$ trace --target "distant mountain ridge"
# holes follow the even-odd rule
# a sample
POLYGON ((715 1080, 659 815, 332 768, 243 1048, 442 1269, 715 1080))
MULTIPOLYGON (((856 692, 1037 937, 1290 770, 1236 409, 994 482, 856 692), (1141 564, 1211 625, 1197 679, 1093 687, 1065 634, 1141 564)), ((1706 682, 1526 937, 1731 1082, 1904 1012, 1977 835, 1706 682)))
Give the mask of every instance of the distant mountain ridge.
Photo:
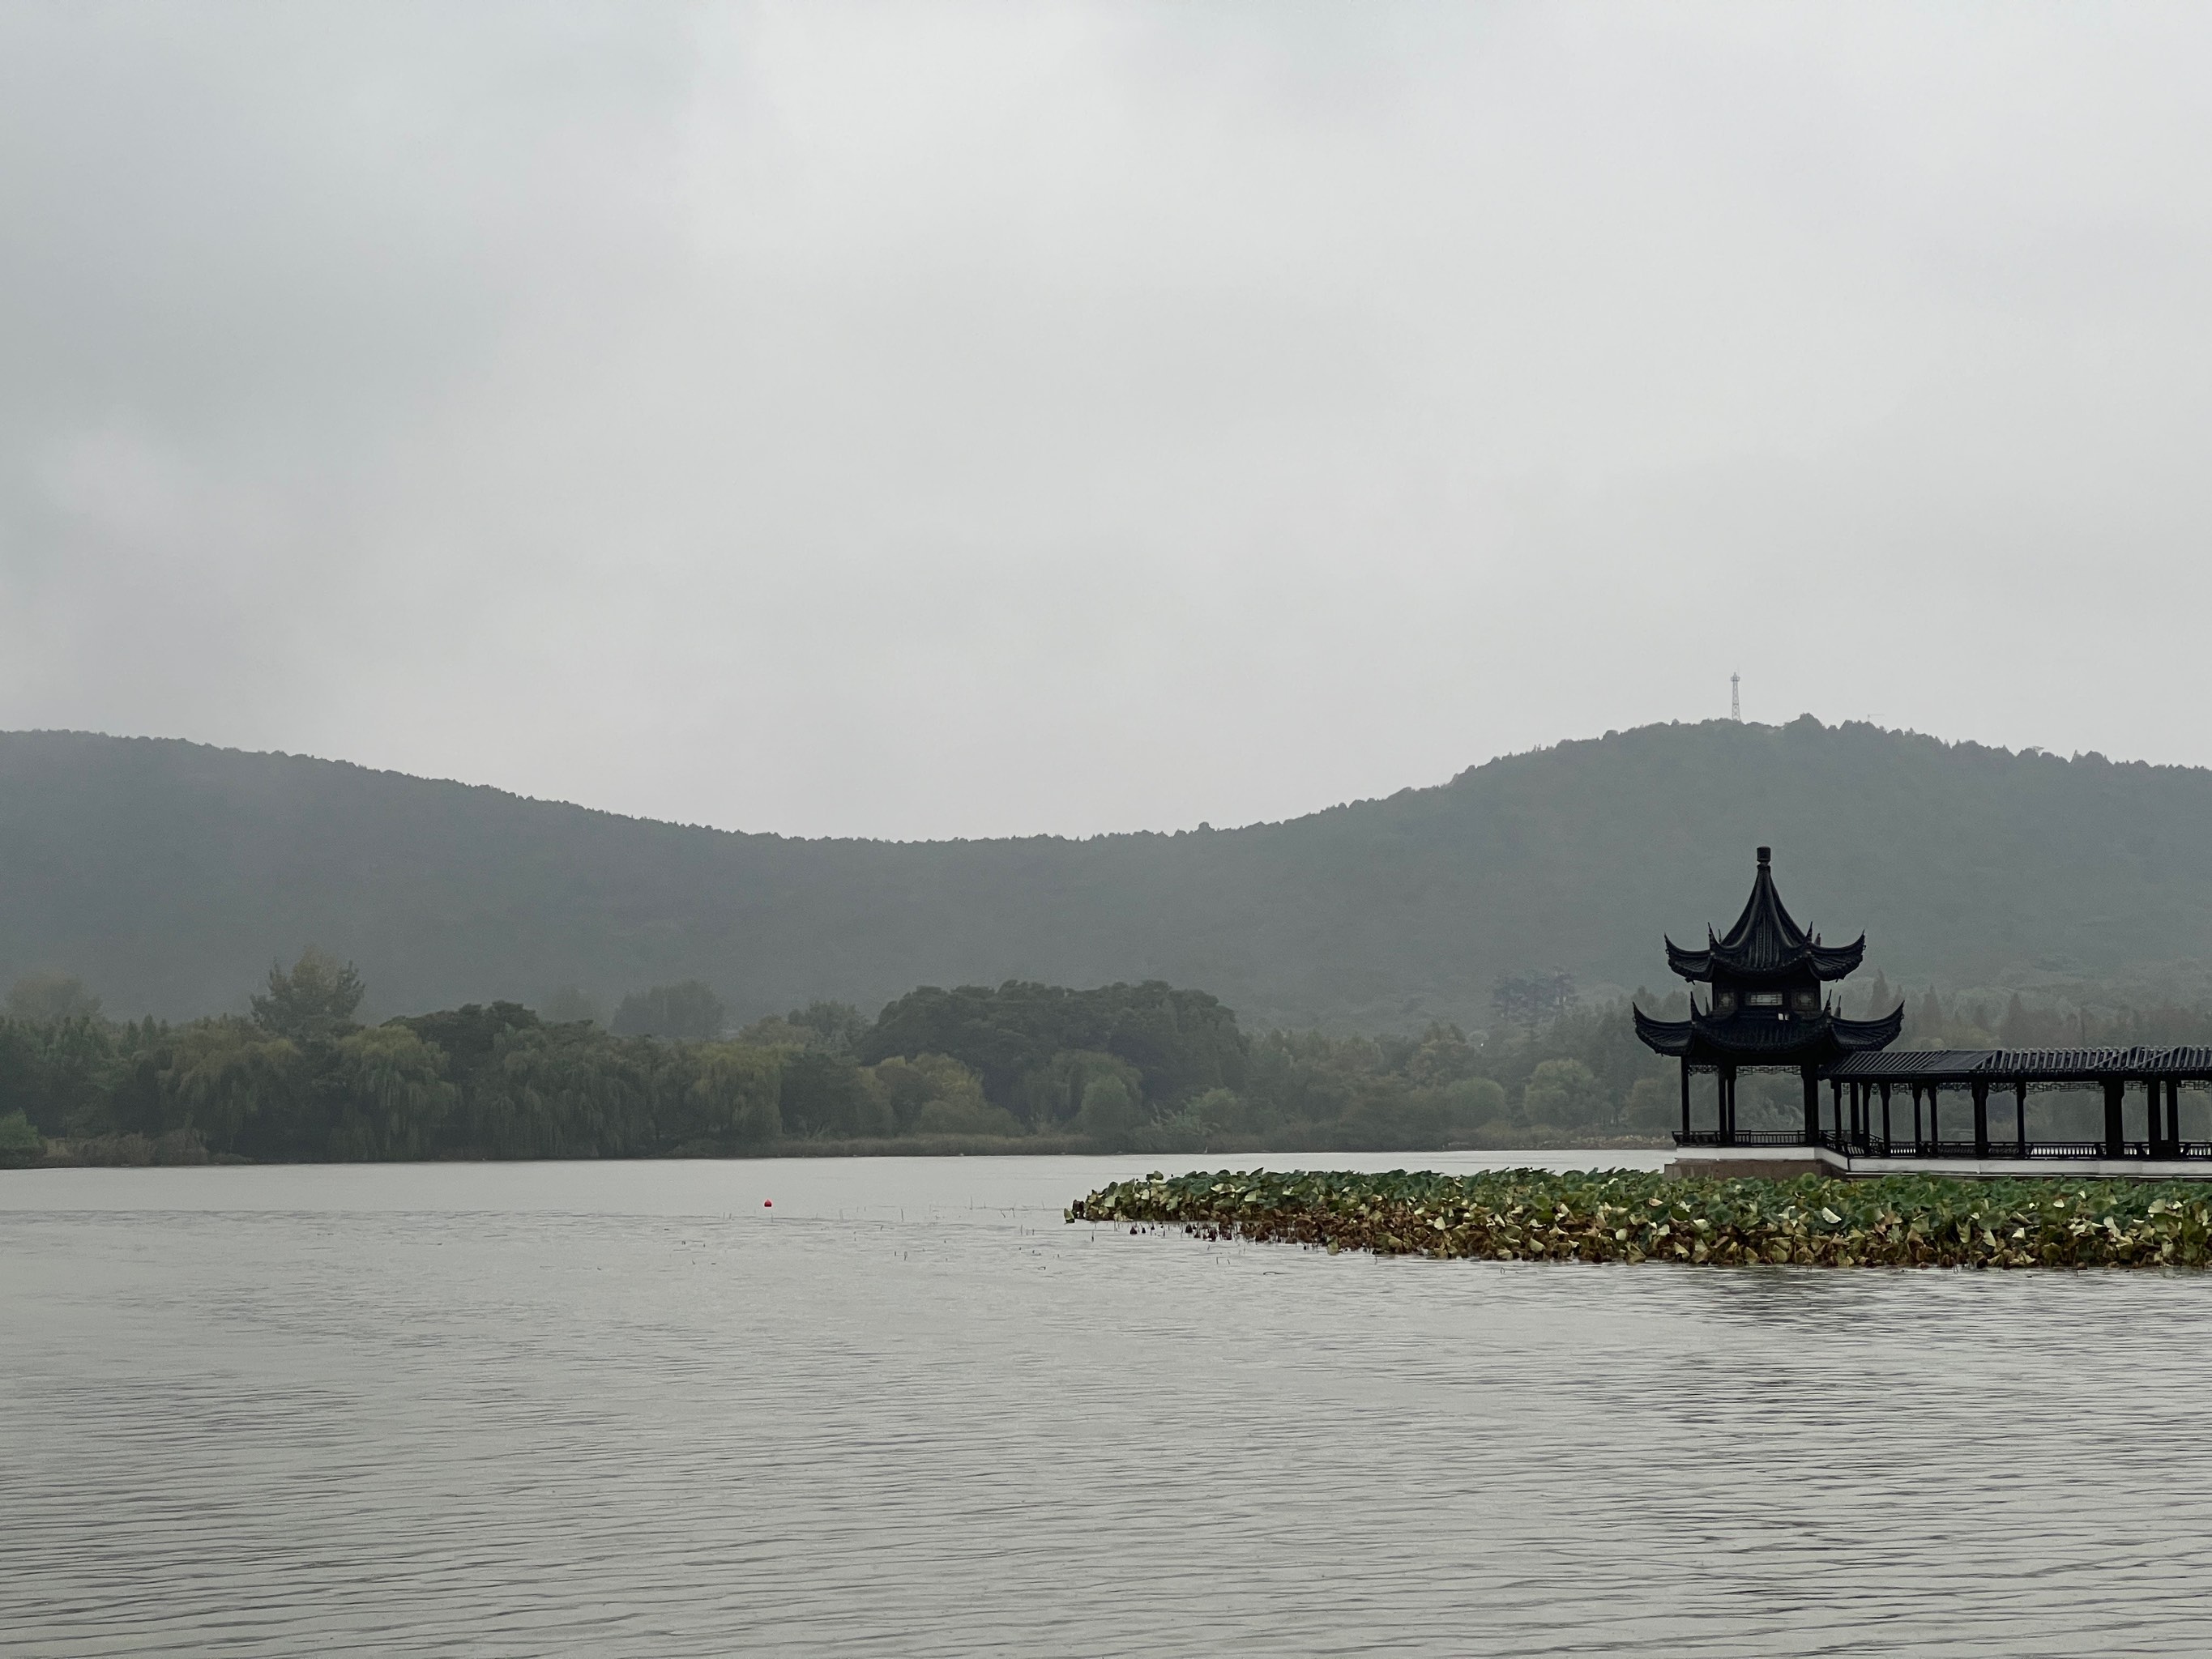
POLYGON ((1869 963, 1897 981, 2003 985, 2160 970, 2197 986, 2212 956, 2212 771, 2002 750, 1805 717, 1779 728, 1723 721, 1643 727, 1491 761, 1440 785, 1243 830, 921 843, 792 838, 664 823, 307 757, 240 752, 173 740, 43 732, 0 733, 0 981, 46 968, 82 974, 118 1013, 194 1014, 236 1007, 270 962, 313 941, 360 963, 376 1015, 506 997, 529 1003, 571 981, 608 1001, 643 985, 698 976, 746 1017, 828 996, 874 1008, 916 986, 1031 980, 1075 986, 1157 978, 1216 993, 1250 1024, 1323 1023, 1392 1030, 1446 1017, 1482 1024, 1498 975, 1558 966, 1598 987, 1662 982, 1662 932, 1692 944, 1739 908, 1762 843, 1794 914, 1835 940, 1869 932, 1869 963))

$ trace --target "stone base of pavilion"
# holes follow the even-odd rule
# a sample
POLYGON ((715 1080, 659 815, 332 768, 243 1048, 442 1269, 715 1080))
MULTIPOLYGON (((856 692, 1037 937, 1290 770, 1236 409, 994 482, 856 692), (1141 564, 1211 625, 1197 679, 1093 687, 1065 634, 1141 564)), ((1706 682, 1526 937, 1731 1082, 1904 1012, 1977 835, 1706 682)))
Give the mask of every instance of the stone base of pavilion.
POLYGON ((2027 1178, 2212 1182, 2212 1164, 2200 1158, 2184 1160, 2144 1158, 1974 1158, 1906 1156, 1853 1156, 1824 1146, 1700 1146, 1685 1147, 1663 1169, 1668 1176, 1711 1179, 1750 1178, 1786 1180, 1812 1174, 1831 1178, 1875 1178, 1885 1176, 1916 1175, 1969 1179, 2027 1178))

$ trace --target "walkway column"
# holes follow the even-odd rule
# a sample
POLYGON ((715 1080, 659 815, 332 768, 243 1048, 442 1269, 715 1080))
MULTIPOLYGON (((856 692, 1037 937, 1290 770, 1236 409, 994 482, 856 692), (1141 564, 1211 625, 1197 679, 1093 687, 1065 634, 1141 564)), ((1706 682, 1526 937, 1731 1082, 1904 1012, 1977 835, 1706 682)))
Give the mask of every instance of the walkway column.
POLYGON ((1808 1145, 1817 1145, 1820 1139, 1820 1109, 1818 1097, 1818 1080, 1814 1069, 1809 1066, 1801 1067, 1803 1111, 1802 1143, 1808 1145))
POLYGON ((1911 1085, 1913 1103, 1913 1140, 1916 1154, 1923 1140, 1922 1109, 1922 1085, 1917 1082, 1911 1085))
POLYGON ((1732 1065, 1723 1066, 1720 1072, 1723 1107, 1723 1121, 1722 1144, 1734 1146, 1735 1133, 1735 1067, 1732 1065))
POLYGON ((1972 1086, 1974 1153, 1977 1159, 1987 1159, 1989 1153, 1988 1118, 1987 1108, 1988 1087, 1986 1081, 1976 1080, 1972 1086))
POLYGON ((2024 1158, 2027 1155, 2027 1139, 2026 1133, 2025 1110, 2027 1085, 2024 1079, 2015 1083, 2016 1133, 2019 1156, 2024 1158))
POLYGON ((1892 1141, 1891 1111, 1892 1084, 1885 1079, 1880 1085, 1881 1104, 1882 1138, 1886 1151, 1892 1141))
POLYGON ((2122 1157, 2123 1135, 2122 1115, 2124 1079, 2107 1079, 2104 1084, 2105 1104, 2104 1155, 2110 1159, 2122 1157))
POLYGON ((2172 1155, 2178 1158, 2181 1155, 2182 1136, 2179 1116, 2179 1079, 2169 1080, 2166 1085, 2168 1124, 2172 1155))

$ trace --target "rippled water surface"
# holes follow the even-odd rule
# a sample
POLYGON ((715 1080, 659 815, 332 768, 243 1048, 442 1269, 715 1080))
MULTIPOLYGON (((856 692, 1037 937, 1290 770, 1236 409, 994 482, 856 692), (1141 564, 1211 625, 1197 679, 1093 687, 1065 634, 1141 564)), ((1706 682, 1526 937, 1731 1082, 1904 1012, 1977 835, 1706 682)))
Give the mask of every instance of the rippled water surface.
POLYGON ((2202 1652, 2212 1518, 2212 1279, 2179 1274, 2004 1275, 1385 1261, 1061 1224, 1067 1199, 1137 1168, 1124 1160, 974 1159, 40 1171, 0 1173, 0 1649, 28 1653, 884 1654, 2094 1654, 2202 1652))

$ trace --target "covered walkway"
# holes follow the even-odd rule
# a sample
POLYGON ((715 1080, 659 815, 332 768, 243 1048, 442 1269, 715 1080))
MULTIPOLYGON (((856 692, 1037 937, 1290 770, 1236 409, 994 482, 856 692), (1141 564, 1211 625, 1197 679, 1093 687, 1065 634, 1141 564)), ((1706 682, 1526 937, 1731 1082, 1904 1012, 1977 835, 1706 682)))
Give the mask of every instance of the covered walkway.
MULTIPOLYGON (((1829 1085, 1829 1112, 1802 1131, 1736 1132, 1728 1112, 1712 1130, 1692 1130, 1688 1121, 1686 1066, 1685 1121, 1675 1139, 1684 1147, 1821 1146, 1851 1158, 2109 1161, 2132 1158, 2166 1163, 2212 1160, 2212 1140, 2184 1140, 2179 1121, 2180 1090, 2212 1088, 2212 1047, 2138 1048, 2123 1049, 1876 1051, 1850 1054, 1818 1071, 1829 1085), (2093 1090, 2103 1097, 2102 1133, 2090 1140, 2030 1139, 2026 1103, 2032 1090, 2093 1090)), ((1723 1098, 1732 1093, 1733 1076, 1723 1079, 1723 1098)))

